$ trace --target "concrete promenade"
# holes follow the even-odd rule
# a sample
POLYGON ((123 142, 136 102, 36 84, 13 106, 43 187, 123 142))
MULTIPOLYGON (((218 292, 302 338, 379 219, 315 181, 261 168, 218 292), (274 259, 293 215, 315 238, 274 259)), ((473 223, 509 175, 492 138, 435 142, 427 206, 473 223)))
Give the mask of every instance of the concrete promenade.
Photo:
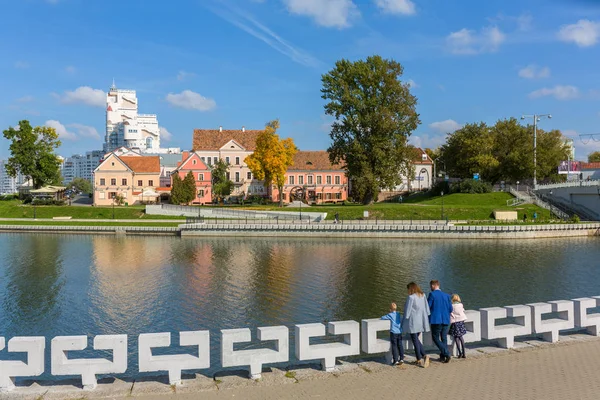
POLYGON ((496 400, 531 399, 559 400, 600 399, 600 338, 582 336, 579 340, 563 342, 559 344, 528 347, 522 346, 514 350, 474 356, 472 350, 465 360, 454 359, 448 365, 433 361, 427 370, 411 365, 392 367, 373 362, 363 363, 344 372, 346 365, 340 367, 341 372, 329 374, 309 374, 305 377, 298 371, 295 379, 283 376, 283 370, 264 375, 264 382, 252 382, 244 384, 233 379, 222 378, 217 390, 195 392, 188 388, 177 388, 178 393, 143 395, 137 398, 148 400, 164 398, 187 399, 318 399, 339 400, 392 399, 492 399, 496 400))

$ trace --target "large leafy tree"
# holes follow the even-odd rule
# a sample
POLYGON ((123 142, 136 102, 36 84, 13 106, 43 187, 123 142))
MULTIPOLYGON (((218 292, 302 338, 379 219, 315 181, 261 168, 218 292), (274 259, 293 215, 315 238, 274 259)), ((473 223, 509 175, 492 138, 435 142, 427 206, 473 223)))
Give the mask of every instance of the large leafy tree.
POLYGON ((32 180, 33 185, 36 189, 48 184, 55 184, 61 182, 60 171, 60 162, 54 151, 59 147, 61 143, 54 128, 48 127, 32 127, 27 119, 19 122, 18 127, 11 127, 3 131, 3 136, 11 142, 10 147, 11 156, 8 160, 6 167, 7 173, 11 176, 15 178, 19 172, 28 179, 32 180))
MULTIPOLYGON (((559 176, 558 171, 558 166, 569 157, 570 152, 570 148, 567 144, 560 130, 554 130, 546 131, 539 129, 537 131, 537 175, 540 180, 555 182, 562 180, 565 176, 559 176)), ((528 127, 532 137, 533 126, 528 127)))
POLYGON ((588 155, 588 161, 589 163, 596 162, 600 162, 600 151, 596 151, 591 153, 588 155))
POLYGON ((212 191, 213 203, 217 203, 221 201, 225 196, 229 196, 233 189, 234 185, 232 181, 227 177, 227 173, 229 166, 224 160, 220 159, 213 166, 211 171, 212 179, 212 191))
POLYGON ((293 163, 293 158, 297 151, 295 144, 291 138, 281 139, 277 133, 279 126, 279 120, 274 120, 266 124, 265 130, 258 134, 256 141, 256 148, 254 152, 244 160, 245 162, 256 178, 264 181, 265 187, 269 188, 273 184, 277 186, 280 196, 280 206, 283 206, 283 187, 285 183, 285 175, 287 170, 293 163))
POLYGON ((410 93, 410 84, 399 81, 404 71, 400 63, 377 56, 371 56, 366 59, 353 62, 343 59, 337 62, 332 70, 322 76, 322 98, 328 101, 325 106, 325 113, 335 118, 330 133, 332 143, 328 150, 331 162, 344 164, 352 185, 354 197, 366 204, 372 203, 382 188, 393 187, 401 183, 400 172, 406 169, 411 160, 412 155, 407 145, 409 136, 420 124, 419 115, 416 111, 417 98, 410 93))

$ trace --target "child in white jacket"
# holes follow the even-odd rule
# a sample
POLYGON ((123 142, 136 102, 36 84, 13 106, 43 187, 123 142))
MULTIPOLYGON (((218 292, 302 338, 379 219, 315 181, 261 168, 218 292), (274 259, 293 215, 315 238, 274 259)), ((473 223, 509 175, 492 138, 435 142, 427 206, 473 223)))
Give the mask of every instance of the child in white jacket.
POLYGON ((449 334, 453 337, 457 347, 459 353, 458 358, 466 358, 465 352, 464 341, 463 337, 467 332, 466 328, 464 323, 467 319, 464 309, 464 307, 458 294, 453 294, 451 299, 452 301, 453 310, 450 316, 450 321, 451 325, 449 330, 449 334))

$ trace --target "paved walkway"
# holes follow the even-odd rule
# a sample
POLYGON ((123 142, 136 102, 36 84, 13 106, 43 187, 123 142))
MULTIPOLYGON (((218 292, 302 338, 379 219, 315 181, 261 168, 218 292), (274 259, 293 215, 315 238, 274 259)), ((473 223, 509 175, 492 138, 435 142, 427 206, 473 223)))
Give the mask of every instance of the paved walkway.
MULTIPOLYGON (((499 353, 491 356, 454 360, 448 365, 432 362, 429 370, 410 365, 395 368, 383 367, 370 373, 363 369, 350 373, 342 373, 338 375, 320 374, 328 377, 303 380, 298 382, 269 385, 262 382, 241 387, 183 394, 179 393, 173 398, 180 399, 317 399, 363 400, 370 399, 426 399, 430 398, 492 400, 535 399, 553 400, 600 399, 600 339, 588 341, 560 344, 539 348, 499 353)), ((174 397, 170 395, 137 397, 146 400, 174 397)))

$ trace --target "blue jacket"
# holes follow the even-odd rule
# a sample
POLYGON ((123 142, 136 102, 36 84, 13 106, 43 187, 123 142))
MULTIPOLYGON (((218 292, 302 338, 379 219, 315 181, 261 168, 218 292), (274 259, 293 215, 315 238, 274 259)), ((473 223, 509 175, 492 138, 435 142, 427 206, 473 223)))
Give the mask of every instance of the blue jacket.
POLYGON ((381 317, 382 320, 390 320, 391 322, 390 332, 396 334, 401 334, 402 332, 401 324, 402 322, 402 317, 400 313, 401 312, 391 312, 386 315, 381 317))
POLYGON ((440 290, 433 290, 428 296, 428 302, 430 310, 430 324, 435 324, 450 325, 450 314, 452 313, 453 309, 450 296, 440 290))

